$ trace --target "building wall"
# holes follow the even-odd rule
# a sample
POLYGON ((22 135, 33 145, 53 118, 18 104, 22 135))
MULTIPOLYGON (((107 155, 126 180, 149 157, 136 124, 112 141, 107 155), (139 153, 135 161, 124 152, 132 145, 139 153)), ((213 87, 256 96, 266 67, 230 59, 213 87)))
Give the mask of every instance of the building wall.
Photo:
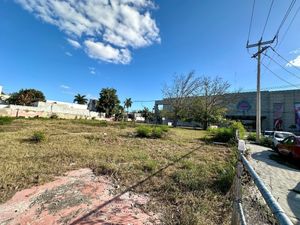
MULTIPOLYGON (((261 106, 262 126, 262 130, 274 130, 274 125, 275 113, 278 117, 278 110, 276 110, 277 106, 282 104, 283 108, 281 115, 281 119, 282 125, 281 129, 286 130, 291 130, 291 125, 296 125, 295 119, 295 104, 300 102, 300 90, 271 91, 261 91, 261 106)), ((256 111, 256 92, 244 92, 246 93, 228 94, 226 97, 229 103, 227 106, 227 111, 226 116, 230 118, 235 118, 241 120, 245 123, 252 124, 254 125, 253 129, 255 129, 256 111)), ((164 101, 160 100, 155 102, 156 109, 159 105, 163 105, 165 109, 164 101)), ((300 120, 299 122, 298 129, 300 131, 300 120)))
POLYGON ((27 118, 32 117, 43 117, 47 118, 52 116, 54 114, 58 116, 59 118, 70 119, 80 118, 89 119, 96 119, 101 120, 105 118, 105 114, 103 113, 92 112, 86 109, 79 109, 73 108, 68 105, 59 104, 41 103, 37 103, 36 106, 29 106, 11 105, 7 105, 0 108, 0 116, 23 117, 27 118))

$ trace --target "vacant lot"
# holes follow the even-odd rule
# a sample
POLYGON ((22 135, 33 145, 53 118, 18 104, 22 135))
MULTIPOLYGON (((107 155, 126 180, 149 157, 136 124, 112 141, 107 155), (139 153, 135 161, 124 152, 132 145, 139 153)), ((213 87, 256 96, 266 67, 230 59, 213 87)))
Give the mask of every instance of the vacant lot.
POLYGON ((184 129, 171 129, 163 139, 135 138, 135 124, 102 123, 98 121, 68 120, 17 119, 0 125, 0 202, 4 202, 19 190, 51 181, 56 176, 75 169, 90 167, 96 175, 108 175, 118 183, 121 191, 147 178, 144 182, 134 186, 134 192, 150 194, 152 200, 148 205, 149 209, 162 213, 162 219, 165 224, 229 224, 231 205, 228 192, 233 178, 235 157, 232 150, 226 147, 208 145, 199 140, 207 134, 203 131, 184 129), (31 136, 35 133, 41 135, 41 142, 33 141, 31 136))

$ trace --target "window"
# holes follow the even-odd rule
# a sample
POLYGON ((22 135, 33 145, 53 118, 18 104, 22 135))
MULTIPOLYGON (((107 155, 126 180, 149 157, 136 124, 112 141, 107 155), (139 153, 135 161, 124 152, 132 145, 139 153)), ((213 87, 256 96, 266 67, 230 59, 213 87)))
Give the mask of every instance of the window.
POLYGON ((292 136, 289 137, 283 140, 284 145, 285 144, 287 144, 291 145, 295 143, 295 138, 292 136))

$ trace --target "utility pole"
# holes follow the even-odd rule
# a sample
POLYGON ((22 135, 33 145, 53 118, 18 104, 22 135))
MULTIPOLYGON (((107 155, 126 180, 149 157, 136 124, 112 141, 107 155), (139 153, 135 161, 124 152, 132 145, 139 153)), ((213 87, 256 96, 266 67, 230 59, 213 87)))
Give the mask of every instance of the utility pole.
POLYGON ((248 48, 258 47, 258 51, 252 57, 252 58, 256 58, 257 56, 257 87, 256 106, 256 141, 259 141, 261 133, 261 92, 260 87, 261 67, 260 68, 261 61, 261 53, 262 53, 269 48, 271 44, 275 41, 276 35, 273 40, 262 42, 262 40, 261 40, 257 43, 249 45, 249 43, 247 43, 247 48, 250 49, 248 48))

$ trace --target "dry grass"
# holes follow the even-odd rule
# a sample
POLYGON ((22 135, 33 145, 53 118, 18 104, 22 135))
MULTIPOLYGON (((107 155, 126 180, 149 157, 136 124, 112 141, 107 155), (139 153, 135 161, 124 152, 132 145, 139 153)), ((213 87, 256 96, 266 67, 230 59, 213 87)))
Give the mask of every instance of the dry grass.
POLYGON ((171 129, 167 137, 160 139, 148 139, 136 138, 134 134, 134 126, 126 126, 118 124, 101 124, 96 121, 40 120, 33 120, 17 119, 10 124, 0 125, 0 182, 0 203, 8 200, 13 194, 22 189, 47 182, 70 170, 86 167, 92 168, 96 174, 102 174, 109 175, 113 178, 123 187, 129 187, 147 177, 152 177, 136 187, 134 191, 151 194, 153 200, 148 207, 163 213, 164 224, 227 224, 229 220, 230 203, 226 194, 232 181, 234 158, 231 150, 225 147, 205 145, 198 140, 207 134, 203 131, 183 129, 171 129), (33 143, 28 140, 36 130, 45 133, 46 140, 39 143, 33 143), (166 166, 194 149, 196 150, 181 160, 168 167, 166 166), (162 167, 167 167, 154 176, 150 175, 162 167))

